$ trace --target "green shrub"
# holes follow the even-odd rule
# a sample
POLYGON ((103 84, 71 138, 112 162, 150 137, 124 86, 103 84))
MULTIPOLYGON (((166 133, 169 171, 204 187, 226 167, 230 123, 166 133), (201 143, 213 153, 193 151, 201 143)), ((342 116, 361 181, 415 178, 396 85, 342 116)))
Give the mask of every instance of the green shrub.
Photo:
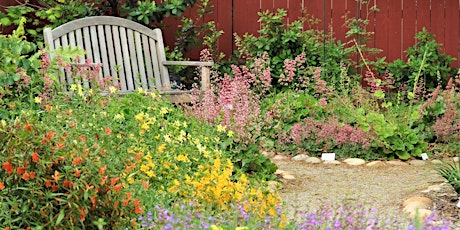
POLYGON ((456 74, 457 69, 450 66, 451 63, 456 60, 456 59, 441 51, 442 45, 436 42, 434 35, 430 34, 424 27, 423 30, 419 32, 415 35, 417 42, 414 46, 410 47, 405 51, 408 61, 406 62, 398 59, 388 64, 388 70, 395 76, 395 86, 400 87, 406 86, 410 92, 412 91, 418 75, 423 82, 426 89, 433 89, 440 85, 445 86, 448 79, 456 74), (420 76, 419 73, 419 69, 421 68, 420 76))

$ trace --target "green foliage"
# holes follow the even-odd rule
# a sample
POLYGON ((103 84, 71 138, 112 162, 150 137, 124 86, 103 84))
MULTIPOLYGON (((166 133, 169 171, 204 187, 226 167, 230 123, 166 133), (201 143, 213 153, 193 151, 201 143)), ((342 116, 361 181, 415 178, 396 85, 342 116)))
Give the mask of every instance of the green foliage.
POLYGON ((23 19, 20 24, 17 30, 14 31, 12 35, 0 35, 0 55, 2 58, 0 61, 0 119, 6 119, 14 114, 18 107, 22 107, 23 103, 30 104, 32 98, 40 93, 40 87, 43 83, 43 81, 38 75, 39 69, 41 64, 39 60, 39 53, 36 53, 36 45, 25 40, 23 24, 25 19, 23 19))
POLYGON ((423 30, 414 35, 417 40, 417 44, 409 48, 405 51, 408 62, 398 59, 388 64, 388 70, 394 75, 396 82, 395 86, 408 86, 408 90, 412 90, 420 69, 421 67, 420 78, 424 82, 426 89, 432 89, 439 85, 443 86, 447 83, 447 79, 455 75, 458 70, 449 65, 456 59, 442 52, 442 45, 436 42, 434 35, 430 34, 424 27, 423 30))
POLYGON ((108 0, 101 3, 105 6, 108 11, 110 9, 112 15, 126 18, 137 22, 142 24, 146 26, 151 26, 155 23, 160 23, 164 18, 171 15, 175 16, 179 16, 188 8, 186 7, 191 7, 195 4, 196 0, 176 0, 162 1, 162 3, 158 3, 155 1, 148 0, 140 1, 131 0, 123 1, 108 0))
MULTIPOLYGON (((285 60, 294 60, 300 53, 305 53, 306 60, 303 66, 314 67, 324 66, 323 78, 339 76, 343 65, 347 65, 348 61, 345 57, 345 54, 341 44, 336 44, 332 38, 327 38, 319 32, 315 30, 304 30, 303 26, 306 20, 305 18, 294 21, 288 24, 284 22, 287 12, 280 8, 275 14, 268 11, 259 13, 261 26, 258 37, 248 34, 243 35, 243 37, 236 36, 236 43, 238 47, 237 55, 250 63, 251 59, 263 57, 266 52, 270 58, 270 65, 273 79, 272 84, 275 88, 279 89, 283 87, 278 83, 278 79, 285 69, 285 60), (323 52, 327 49, 327 53, 323 52)), ((335 84, 335 81, 330 84, 335 84)))
POLYGON ((13 25, 19 25, 21 18, 25 17, 27 20, 25 27, 28 39, 33 39, 37 41, 42 41, 42 31, 45 26, 52 27, 56 27, 69 21, 91 15, 100 14, 95 7, 93 3, 81 0, 74 1, 66 0, 42 0, 44 1, 39 1, 33 4, 28 1, 25 1, 21 4, 13 6, 8 6, 5 13, 0 12, 0 25, 6 26, 13 25))
POLYGON ((456 162, 453 160, 450 162, 443 161, 441 162, 443 163, 438 166, 436 166, 436 169, 439 174, 440 175, 447 180, 449 184, 453 187, 454 191, 458 194, 460 194, 460 162, 456 162))

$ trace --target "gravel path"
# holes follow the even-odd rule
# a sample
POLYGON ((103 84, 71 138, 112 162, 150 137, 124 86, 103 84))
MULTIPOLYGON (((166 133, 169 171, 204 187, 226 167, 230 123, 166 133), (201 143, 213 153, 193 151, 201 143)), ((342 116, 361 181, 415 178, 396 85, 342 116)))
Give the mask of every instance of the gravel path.
POLYGON ((379 167, 357 166, 349 166, 343 163, 339 165, 309 164, 304 162, 292 161, 275 161, 280 169, 288 172, 295 176, 295 180, 283 180, 283 185, 280 191, 288 216, 292 217, 297 216, 295 212, 306 212, 311 211, 325 203, 340 205, 349 202, 353 204, 360 204, 369 208, 377 208, 379 211, 379 215, 400 219, 405 218, 409 221, 407 214, 402 212, 402 204, 404 200, 414 196, 427 195, 420 192, 431 186, 444 182, 444 179, 435 172, 431 164, 420 166, 406 165, 408 166, 395 166, 387 165, 379 167))

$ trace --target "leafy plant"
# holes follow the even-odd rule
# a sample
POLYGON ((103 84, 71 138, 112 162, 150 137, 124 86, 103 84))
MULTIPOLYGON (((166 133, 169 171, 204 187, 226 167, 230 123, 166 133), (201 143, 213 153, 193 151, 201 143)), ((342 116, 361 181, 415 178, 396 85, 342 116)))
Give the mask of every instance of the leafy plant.
POLYGON ((81 0, 73 1, 65 0, 45 0, 36 2, 22 1, 22 4, 7 7, 5 13, 0 12, 0 25, 6 26, 13 25, 19 25, 22 18, 26 18, 27 22, 25 25, 25 29, 29 40, 33 39, 37 41, 42 41, 43 39, 42 31, 45 26, 56 27, 69 21, 87 16, 101 14, 94 5, 94 3, 81 0))
POLYGON ((443 163, 438 166, 436 166, 436 169, 439 174, 440 175, 448 181, 448 182, 453 188, 457 194, 460 194, 460 162, 456 162, 453 160, 450 162, 443 161, 441 162, 443 163))
POLYGON ((241 36, 236 35, 237 55, 251 65, 253 58, 261 58, 266 53, 270 59, 270 66, 272 77, 272 84, 276 90, 283 88, 279 79, 284 70, 285 60, 294 60, 300 53, 305 53, 304 67, 325 67, 323 74, 324 80, 335 75, 340 75, 341 65, 346 65, 349 61, 345 58, 345 54, 341 48, 341 44, 336 44, 332 38, 326 38, 320 32, 313 30, 304 30, 305 17, 287 24, 283 20, 287 13, 284 9, 278 9, 275 14, 269 11, 259 12, 261 27, 258 37, 248 34, 241 36), (324 49, 325 49, 332 53, 324 53, 324 49))
POLYGON ((398 59, 388 64, 388 69, 394 76, 396 81, 395 84, 398 87, 406 87, 410 90, 412 90, 418 74, 423 81, 426 89, 433 89, 439 85, 443 86, 446 84, 448 79, 456 74, 457 70, 449 65, 456 59, 441 51, 442 45, 436 42, 434 35, 430 34, 424 27, 423 30, 417 33, 415 37, 417 41, 416 45, 410 47, 405 51, 408 61, 406 62, 398 59), (422 64, 424 62, 423 68, 419 75, 419 69, 422 64))

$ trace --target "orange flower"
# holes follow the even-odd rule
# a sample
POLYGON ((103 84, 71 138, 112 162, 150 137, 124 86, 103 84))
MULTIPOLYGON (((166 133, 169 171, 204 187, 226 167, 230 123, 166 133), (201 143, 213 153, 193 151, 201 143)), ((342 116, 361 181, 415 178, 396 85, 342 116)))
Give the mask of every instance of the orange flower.
POLYGON ((16 171, 17 171, 17 174, 22 175, 26 172, 26 169, 23 167, 18 167, 16 171))
POLYGON ((46 110, 49 111, 52 109, 52 106, 48 105, 45 105, 46 110))
POLYGON ((82 142, 86 142, 86 137, 84 136, 79 136, 79 138, 82 142))
POLYGON ((26 172, 22 175, 22 179, 26 180, 26 181, 30 179, 30 176, 28 172, 26 172))
POLYGON ((11 162, 7 161, 9 162, 6 162, 2 163, 2 167, 7 173, 9 175, 13 173, 13 164, 12 166, 11 162))
POLYGON ((142 208, 141 208, 138 206, 136 206, 135 211, 136 214, 141 214, 142 212, 142 208))
POLYGON ((106 168, 106 165, 102 166, 104 167, 99 168, 99 174, 101 175, 105 174, 107 166, 106 168))
POLYGON ((74 172, 75 176, 76 177, 78 177, 76 178, 80 177, 81 173, 81 171, 77 169, 76 168, 74 172))
POLYGON ((55 133, 53 131, 49 131, 46 136, 45 138, 49 141, 52 139, 55 133))
POLYGON ((108 135, 113 131, 109 128, 106 128, 105 130, 105 134, 108 135))
POLYGON ((140 206, 140 201, 137 199, 136 198, 133 202, 135 206, 140 206))
POLYGON ((55 170, 54 175, 52 177, 56 183, 59 181, 60 174, 61 173, 55 170))
POLYGON ((110 181, 110 186, 114 186, 119 179, 120 178, 111 178, 110 181))
POLYGON ((22 128, 26 131, 31 131, 32 130, 32 126, 29 124, 27 124, 22 128))
POLYGON ((30 179, 34 179, 36 177, 36 173, 34 172, 30 172, 29 175, 30 175, 30 179))
POLYGON ((57 143, 56 146, 59 150, 63 149, 64 147, 65 146, 61 143, 57 143))
POLYGON ((129 201, 132 197, 132 193, 127 193, 126 196, 127 194, 127 198, 129 201))
POLYGON ((51 188, 52 191, 55 192, 59 189, 58 188, 56 185, 52 185, 51 188))
POLYGON ((50 180, 48 180, 45 182, 45 186, 48 188, 52 186, 50 185, 52 185, 50 180))
POLYGON ((43 144, 45 144, 47 142, 46 138, 43 138, 41 142, 43 144))
POLYGON ((68 116, 72 115, 73 110, 72 109, 68 109, 70 110, 66 111, 67 115, 70 115, 68 116))
POLYGON ((116 184, 118 185, 115 185, 113 189, 114 189, 115 192, 120 192, 122 187, 121 184, 116 184))
POLYGON ((83 159, 80 157, 76 157, 75 159, 74 157, 72 164, 75 165, 79 165, 82 161, 83 159))
POLYGON ((103 185, 104 185, 108 178, 108 176, 105 176, 100 179, 100 184, 103 185))
POLYGON ((148 182, 143 182, 142 185, 144 189, 148 189, 148 182))
POLYGON ((40 159, 38 155, 38 153, 34 152, 31 154, 33 162, 38 163, 40 159))
POLYGON ((5 188, 4 182, 0 182, 0 190, 6 189, 5 188))
POLYGON ((124 200, 122 204, 122 205, 126 207, 127 205, 128 207, 129 201, 130 200, 124 200))

